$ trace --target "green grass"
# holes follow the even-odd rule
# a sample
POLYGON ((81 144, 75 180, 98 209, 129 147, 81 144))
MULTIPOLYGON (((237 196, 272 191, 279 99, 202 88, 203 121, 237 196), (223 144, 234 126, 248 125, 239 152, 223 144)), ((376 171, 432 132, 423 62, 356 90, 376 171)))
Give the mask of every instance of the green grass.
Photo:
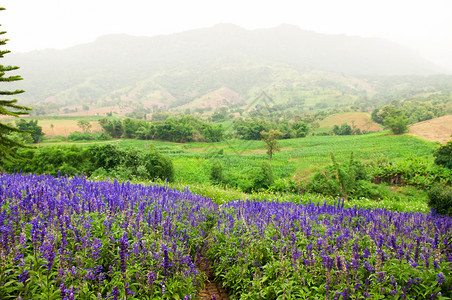
MULTIPOLYGON (((408 135, 392 135, 386 132, 355 136, 311 136, 304 138, 279 140, 282 151, 274 154, 272 164, 273 170, 276 177, 287 177, 297 175, 307 176, 331 163, 331 154, 333 153, 338 163, 348 162, 351 152, 355 153, 354 158, 365 163, 377 163, 383 161, 397 162, 412 155, 429 159, 433 159, 433 153, 439 144, 408 135)), ((108 142, 116 144, 121 148, 134 147, 146 150, 153 146, 162 153, 170 156, 173 160, 175 165, 177 182, 197 183, 207 183, 208 176, 199 174, 208 170, 211 158, 216 158, 222 161, 224 168, 238 172, 249 166, 258 166, 268 158, 262 141, 254 141, 232 140, 215 143, 177 143, 158 141, 149 141, 129 139, 123 139, 108 142)), ((57 143, 67 145, 74 144, 85 146, 92 144, 106 142, 78 143, 63 142, 65 143, 57 143)), ((48 145, 44 143, 40 146, 48 145)))
MULTIPOLYGON (((176 188, 182 189, 189 186, 192 191, 211 198, 218 203, 223 203, 228 200, 249 198, 289 200, 304 201, 311 199, 322 203, 325 199, 331 203, 338 199, 309 194, 304 195, 292 194, 281 195, 269 193, 246 194, 234 189, 212 185, 209 179, 211 161, 214 157, 222 162, 224 172, 232 174, 242 174, 247 167, 258 166, 268 159, 262 141, 252 141, 232 140, 215 143, 187 143, 183 144, 158 141, 149 141, 126 139, 110 141, 122 148, 135 147, 145 150, 155 146, 161 153, 171 156, 175 169, 175 180, 171 185, 176 188)), ((331 163, 331 155, 333 152, 338 163, 348 162, 351 152, 355 153, 354 158, 366 164, 377 164, 383 162, 397 162, 413 155, 433 161, 433 154, 438 144, 408 135, 395 136, 385 132, 356 136, 311 136, 304 138, 284 140, 278 141, 283 151, 275 153, 271 164, 275 178, 292 178, 296 180, 302 180, 309 177, 315 172, 331 163)), ((393 198, 380 201, 371 201, 363 199, 350 200, 349 205, 357 205, 367 207, 385 207, 402 211, 428 211, 425 192, 408 188, 387 188, 393 198)), ((80 144, 86 146, 96 142, 80 144)))
MULTIPOLYGON (((287 193, 274 193, 266 191, 250 193, 245 193, 233 188, 221 187, 216 185, 178 182, 168 183, 169 182, 158 181, 157 184, 163 185, 183 191, 187 189, 194 193, 199 194, 211 199, 216 203, 221 205, 230 201, 244 200, 249 199, 257 199, 269 201, 289 201, 299 203, 305 203, 310 202, 322 204, 326 201, 327 203, 332 204, 340 200, 339 198, 310 193, 301 194, 287 193)), ((406 212, 427 212, 430 210, 427 204, 427 197, 425 192, 417 190, 411 187, 398 187, 402 190, 396 197, 389 199, 378 200, 360 199, 350 199, 344 202, 345 207, 380 208, 384 208, 395 211, 406 212), (407 196, 412 192, 418 193, 415 195, 407 196), (406 189, 410 191, 402 191, 406 189)))

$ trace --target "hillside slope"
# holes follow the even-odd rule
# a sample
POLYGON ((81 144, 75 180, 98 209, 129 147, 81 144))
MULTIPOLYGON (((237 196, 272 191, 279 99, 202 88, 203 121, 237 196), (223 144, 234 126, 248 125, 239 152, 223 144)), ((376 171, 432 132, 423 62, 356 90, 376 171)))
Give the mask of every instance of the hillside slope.
POLYGON ((139 37, 124 35, 110 35, 99 38, 95 42, 62 50, 47 50, 8 55, 6 63, 21 66, 20 73, 24 79, 18 86, 28 92, 23 95, 24 101, 62 114, 62 108, 66 108, 65 113, 75 112, 69 107, 75 103, 87 106, 91 109, 118 105, 129 106, 129 111, 155 108, 161 106, 176 107, 189 104, 193 100, 200 99, 217 90, 226 88, 245 101, 249 101, 263 90, 273 91, 276 101, 297 101, 301 99, 314 105, 318 102, 318 94, 327 101, 331 98, 347 96, 336 101, 354 102, 360 96, 371 96, 373 87, 357 75, 389 75, 442 73, 441 69, 407 50, 384 40, 336 35, 326 35, 302 30, 298 27, 287 25, 267 29, 249 30, 230 24, 221 24, 208 28, 188 31, 175 34, 150 37, 139 37), (309 98, 313 93, 317 96, 315 101, 309 98))
POLYGON ((439 142, 443 144, 447 143, 448 141, 452 139, 452 115, 449 115, 441 117, 421 122, 414 124, 409 127, 409 133, 413 135, 418 136, 431 141, 435 141, 439 142))

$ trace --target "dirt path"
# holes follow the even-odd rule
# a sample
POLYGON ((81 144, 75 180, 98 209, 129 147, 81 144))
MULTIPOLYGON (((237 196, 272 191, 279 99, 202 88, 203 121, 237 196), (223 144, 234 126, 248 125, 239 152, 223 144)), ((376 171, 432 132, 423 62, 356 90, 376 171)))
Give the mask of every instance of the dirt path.
POLYGON ((214 277, 215 277, 212 266, 212 261, 209 260, 205 254, 206 250, 206 246, 205 244, 201 251, 201 255, 197 262, 197 266, 199 271, 205 273, 207 277, 205 284, 205 288, 201 291, 199 295, 201 300, 213 300, 211 299, 220 300, 228 300, 230 299, 226 290, 222 287, 218 283, 214 281, 214 277))
POLYGON ((219 285, 214 280, 214 276, 213 271, 211 267, 211 263, 206 257, 202 257, 198 263, 198 267, 200 271, 205 272, 208 278, 205 288, 200 292, 200 296, 201 300, 209 300, 213 299, 220 300, 228 300, 230 299, 226 290, 219 285))

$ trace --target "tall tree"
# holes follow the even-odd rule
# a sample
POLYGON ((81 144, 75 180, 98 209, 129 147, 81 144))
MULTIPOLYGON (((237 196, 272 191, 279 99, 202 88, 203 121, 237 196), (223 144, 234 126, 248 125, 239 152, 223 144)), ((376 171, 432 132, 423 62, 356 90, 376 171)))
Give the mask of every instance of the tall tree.
MULTIPOLYGON (((12 160, 18 157, 14 149, 18 147, 26 147, 23 143, 15 141, 7 136, 12 132, 26 132, 11 125, 0 122, 0 164, 6 160, 12 160)), ((7 96, 8 100, 0 99, 0 116, 10 116, 19 117, 19 115, 28 114, 30 108, 18 105, 16 104, 18 99, 10 99, 16 95, 25 92, 22 90, 5 91, 0 87, 0 94, 2 97, 7 96)), ((20 67, 14 66, 5 66, 0 64, 0 81, 3 85, 15 81, 22 80, 22 77, 19 75, 5 76, 7 72, 16 70, 20 67)), ((4 55, 11 52, 8 50, 0 50, 0 58, 4 58, 4 55)), ((0 39, 0 46, 4 46, 9 39, 0 39)), ((0 35, 6 34, 6 31, 0 31, 0 35)), ((0 11, 4 10, 6 9, 0 6, 0 11)))
POLYGON ((273 130, 268 131, 270 132, 262 131, 260 133, 263 138, 262 141, 265 142, 265 145, 267 149, 267 153, 271 162, 273 154, 273 153, 279 151, 280 151, 280 147, 276 140, 281 137, 282 133, 280 131, 271 129, 273 130))

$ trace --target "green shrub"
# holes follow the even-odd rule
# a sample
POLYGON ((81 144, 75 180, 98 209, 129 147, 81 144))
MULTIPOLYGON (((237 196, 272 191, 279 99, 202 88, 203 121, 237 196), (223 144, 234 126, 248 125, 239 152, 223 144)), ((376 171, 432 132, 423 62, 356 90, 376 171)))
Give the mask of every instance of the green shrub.
POLYGON ((147 175, 149 179, 158 179, 172 181, 174 180, 174 168, 172 160, 167 156, 160 153, 154 148, 152 148, 146 153, 142 155, 141 159, 142 165, 147 169, 147 175))
POLYGON ((95 134, 88 132, 83 133, 77 132, 73 132, 68 136, 67 140, 70 141, 87 141, 106 140, 110 140, 111 138, 111 136, 107 133, 103 133, 95 134))
POLYGON ((431 188, 436 182, 445 185, 450 185, 452 176, 451 170, 434 164, 430 161, 424 158, 415 156, 411 156, 397 162, 391 162, 378 166, 374 169, 372 181, 377 184, 383 182, 391 184, 400 184, 411 185, 427 189, 431 188))
POLYGON ((123 152, 119 148, 118 146, 111 144, 104 144, 100 145, 94 145, 89 148, 90 153, 93 164, 93 170, 100 168, 104 168, 107 172, 113 169, 120 164, 123 156, 123 152))
POLYGON ((218 160, 214 160, 212 163, 210 171, 210 179, 212 183, 217 184, 222 183, 224 180, 223 171, 223 167, 220 161, 218 160))
POLYGON ((42 174, 46 173, 55 176, 60 171, 61 174, 73 175, 83 173, 90 173, 91 164, 89 151, 84 148, 73 146, 50 146, 36 149, 31 149, 21 150, 19 153, 22 159, 5 166, 5 171, 9 172, 18 171, 29 173, 33 173, 42 174))
POLYGON ((265 160, 260 167, 252 167, 247 170, 245 178, 243 178, 239 181, 239 185, 240 189, 247 193, 250 192, 257 191, 269 188, 274 182, 274 178, 271 166, 269 162, 265 160))
POLYGON ((274 181, 274 177, 271 165, 268 161, 264 161, 260 166, 245 167, 239 172, 228 172, 224 174, 224 182, 227 186, 240 189, 242 192, 249 193, 268 189, 272 185, 274 181))
POLYGON ((387 194, 383 187, 365 180, 357 180, 356 183, 355 188, 351 193, 353 197, 358 198, 362 198, 373 199, 375 200, 384 198, 387 194))
POLYGON ((428 192, 428 197, 429 199, 428 204, 431 209, 435 211, 439 214, 452 216, 452 187, 448 186, 436 185, 428 192))
POLYGON ((311 180, 306 187, 308 191, 331 196, 338 196, 346 198, 351 197, 356 198, 381 199, 385 193, 383 189, 374 183, 369 182, 371 177, 365 166, 361 162, 354 160, 353 153, 351 153, 349 164, 341 164, 337 163, 334 155, 331 156, 332 164, 321 171, 315 173, 311 180))
POLYGON ((449 169, 452 169, 452 140, 447 143, 447 144, 442 146, 438 149, 434 155, 435 157, 435 164, 444 166, 445 167, 449 169))
POLYGON ((299 188, 298 184, 291 178, 276 178, 272 186, 269 187, 269 190, 273 192, 286 193, 294 193, 298 192, 299 188))

